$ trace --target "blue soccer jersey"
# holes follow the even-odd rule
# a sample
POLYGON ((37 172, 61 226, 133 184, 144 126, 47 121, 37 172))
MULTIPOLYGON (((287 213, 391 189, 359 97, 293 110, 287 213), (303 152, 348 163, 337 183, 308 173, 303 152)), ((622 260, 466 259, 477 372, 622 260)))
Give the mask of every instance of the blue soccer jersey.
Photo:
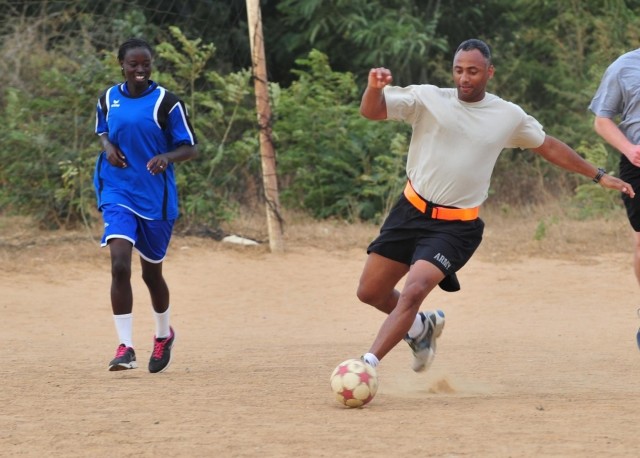
POLYGON ((110 142, 119 147, 125 156, 127 167, 123 168, 115 167, 108 162, 104 150, 97 160, 94 179, 99 209, 106 204, 115 204, 127 207, 143 218, 157 220, 169 220, 176 219, 178 215, 178 198, 173 163, 162 173, 153 176, 147 169, 146 164, 154 156, 171 151, 183 144, 194 145, 198 142, 195 133, 190 123, 184 103, 174 94, 154 82, 150 82, 149 89, 137 97, 130 97, 125 84, 121 84, 108 88, 98 101, 96 113, 96 134, 100 135, 107 134, 110 142))

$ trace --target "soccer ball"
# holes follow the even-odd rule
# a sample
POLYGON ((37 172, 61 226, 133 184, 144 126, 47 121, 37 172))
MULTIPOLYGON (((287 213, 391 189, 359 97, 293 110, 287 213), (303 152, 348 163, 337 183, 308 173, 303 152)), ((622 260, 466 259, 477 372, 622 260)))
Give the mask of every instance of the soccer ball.
POLYGON ((377 392, 378 384, 377 376, 375 368, 365 363, 359 359, 349 359, 339 364, 334 370, 331 376, 330 381, 331 388, 335 395, 338 402, 349 407, 360 407, 366 404, 372 400, 377 392))

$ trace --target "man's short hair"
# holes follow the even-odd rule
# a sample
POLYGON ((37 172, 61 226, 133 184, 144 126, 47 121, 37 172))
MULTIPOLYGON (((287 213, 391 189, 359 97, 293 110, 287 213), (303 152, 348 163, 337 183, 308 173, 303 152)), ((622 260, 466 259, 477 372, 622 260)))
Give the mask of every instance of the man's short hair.
POLYGON ((456 50, 455 54, 461 51, 470 51, 476 49, 483 55, 489 64, 491 64, 491 51, 488 45, 483 41, 475 38, 466 40, 461 43, 456 50))

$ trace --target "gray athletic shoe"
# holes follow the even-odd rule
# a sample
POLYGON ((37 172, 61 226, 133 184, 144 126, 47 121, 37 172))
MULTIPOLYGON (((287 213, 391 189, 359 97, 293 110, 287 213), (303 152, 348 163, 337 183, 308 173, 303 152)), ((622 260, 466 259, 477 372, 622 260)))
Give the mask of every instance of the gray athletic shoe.
POLYGON ((428 312, 419 312, 424 325, 424 329, 420 335, 412 339, 407 335, 404 339, 411 347, 414 357, 412 364, 412 369, 417 372, 421 372, 429 368, 435 358, 436 348, 436 340, 441 334, 443 330, 445 322, 445 317, 444 312, 439 310, 428 312))

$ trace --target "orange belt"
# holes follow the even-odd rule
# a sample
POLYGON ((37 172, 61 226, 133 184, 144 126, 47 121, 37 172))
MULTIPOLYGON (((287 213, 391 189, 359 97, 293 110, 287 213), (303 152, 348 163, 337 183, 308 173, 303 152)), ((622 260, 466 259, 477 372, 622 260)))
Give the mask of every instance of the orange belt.
POLYGON ((430 217, 434 219, 447 220, 454 220, 469 221, 477 219, 479 214, 479 207, 462 209, 454 208, 450 208, 434 206, 426 201, 416 193, 409 180, 404 190, 404 194, 408 201, 417 209, 421 212, 426 214, 428 208, 430 211, 430 217))

